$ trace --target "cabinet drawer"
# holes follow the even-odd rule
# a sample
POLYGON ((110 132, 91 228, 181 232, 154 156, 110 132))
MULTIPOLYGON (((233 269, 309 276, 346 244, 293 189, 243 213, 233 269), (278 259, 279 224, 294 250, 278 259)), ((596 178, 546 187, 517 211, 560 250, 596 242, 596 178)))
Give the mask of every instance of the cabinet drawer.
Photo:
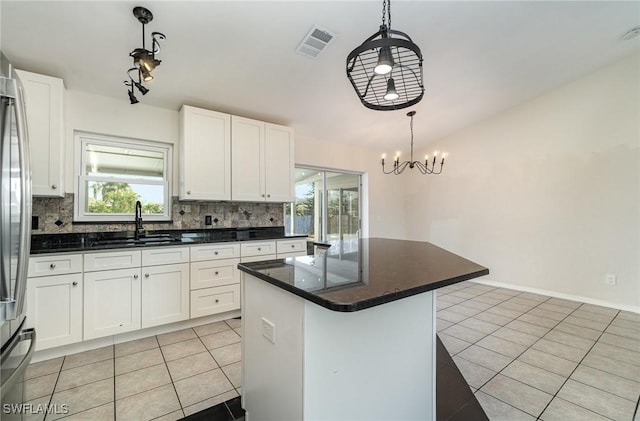
POLYGON ((139 267, 141 264, 141 251, 116 251, 112 252, 88 253, 84 255, 84 268, 85 272, 116 269, 121 269, 139 267))
POLYGON ((72 254, 68 255, 41 256, 29 258, 28 277, 33 277, 78 273, 82 271, 82 256, 79 254, 72 254))
POLYGON ((276 241, 268 241, 266 242, 249 242, 241 244, 241 257, 245 257, 266 255, 275 254, 276 252, 276 241))
POLYGON ((236 284, 240 282, 240 278, 237 266, 241 259, 223 259, 221 260, 194 262, 191 263, 190 272, 190 286, 191 290, 214 287, 225 285, 236 284))
POLYGON ((189 263, 189 247, 163 247, 154 249, 142 250, 142 266, 153 265, 159 265, 183 263, 189 263))
POLYGON ((235 310, 240 308, 240 284, 202 289, 191 291, 191 318, 193 318, 235 310))
POLYGON ((240 256, 240 244, 236 243, 223 243, 223 244, 196 246, 191 246, 191 262, 218 259, 239 258, 240 256))
POLYGON ((306 255, 307 242, 306 239, 296 239, 294 240, 286 240, 282 241, 282 240, 277 241, 277 254, 279 255, 283 253, 287 253, 302 252, 306 255))

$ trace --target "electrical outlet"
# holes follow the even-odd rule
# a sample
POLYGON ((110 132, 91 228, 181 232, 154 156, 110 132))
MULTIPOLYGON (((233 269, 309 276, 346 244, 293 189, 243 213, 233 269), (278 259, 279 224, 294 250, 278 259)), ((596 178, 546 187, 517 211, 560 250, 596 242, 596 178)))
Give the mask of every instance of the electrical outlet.
POLYGON ((609 274, 606 274, 605 281, 606 284, 610 286, 616 286, 617 282, 617 278, 615 274, 609 274))
POLYGON ((266 338, 272 343, 275 344, 275 326, 272 322, 268 320, 263 317, 261 320, 262 322, 262 335, 266 338))
POLYGON ((210 215, 205 215, 205 225, 212 225, 212 216, 210 215))

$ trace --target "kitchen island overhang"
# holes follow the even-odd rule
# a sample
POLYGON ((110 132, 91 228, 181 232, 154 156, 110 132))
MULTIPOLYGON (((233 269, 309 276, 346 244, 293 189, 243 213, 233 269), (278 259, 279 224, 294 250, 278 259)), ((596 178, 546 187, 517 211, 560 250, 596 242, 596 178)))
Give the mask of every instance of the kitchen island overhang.
POLYGON ((309 419, 435 419, 435 289, 488 274, 488 269, 429 243, 413 241, 372 238, 359 240, 357 252, 347 253, 340 243, 325 252, 310 256, 262 262, 239 264, 243 277, 242 305, 243 327, 243 404, 248 420, 272 419, 290 420, 309 419))

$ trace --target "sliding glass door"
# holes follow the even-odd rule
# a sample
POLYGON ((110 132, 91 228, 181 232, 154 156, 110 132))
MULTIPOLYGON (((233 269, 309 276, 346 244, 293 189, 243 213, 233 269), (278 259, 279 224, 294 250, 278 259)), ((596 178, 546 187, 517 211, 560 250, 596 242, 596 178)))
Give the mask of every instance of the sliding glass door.
POLYGON ((285 229, 287 234, 307 234, 312 241, 331 243, 335 243, 342 239, 343 247, 348 248, 352 246, 357 248, 357 242, 360 232, 361 202, 361 177, 360 173, 341 172, 333 170, 325 170, 314 168, 296 167, 295 175, 296 179, 295 187, 296 199, 295 203, 287 203, 284 208, 285 216, 285 229))

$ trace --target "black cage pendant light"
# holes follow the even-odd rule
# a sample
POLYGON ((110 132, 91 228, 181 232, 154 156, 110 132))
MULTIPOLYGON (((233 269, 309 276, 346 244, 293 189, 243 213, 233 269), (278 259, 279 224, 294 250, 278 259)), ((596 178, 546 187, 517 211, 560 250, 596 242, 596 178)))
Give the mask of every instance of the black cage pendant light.
POLYGON ((407 34, 391 29, 390 0, 383 0, 382 19, 382 24, 379 31, 370 37, 348 55, 346 65, 347 75, 363 105, 371 109, 384 111, 402 109, 418 103, 424 95, 422 56, 420 49, 407 34))
POLYGON ((151 50, 146 50, 145 39, 145 25, 153 20, 153 14, 147 9, 143 7, 134 7, 133 14, 142 25, 142 48, 136 48, 129 54, 133 59, 134 66, 128 70, 129 80, 122 82, 131 89, 128 93, 131 104, 139 103, 134 94, 134 86, 144 95, 150 90, 141 84, 147 82, 153 79, 152 71, 161 64, 161 60, 156 59, 156 55, 160 50, 160 45, 159 40, 165 40, 165 35, 159 32, 151 32, 151 50), (131 71, 137 71, 137 78, 131 75, 131 71))

